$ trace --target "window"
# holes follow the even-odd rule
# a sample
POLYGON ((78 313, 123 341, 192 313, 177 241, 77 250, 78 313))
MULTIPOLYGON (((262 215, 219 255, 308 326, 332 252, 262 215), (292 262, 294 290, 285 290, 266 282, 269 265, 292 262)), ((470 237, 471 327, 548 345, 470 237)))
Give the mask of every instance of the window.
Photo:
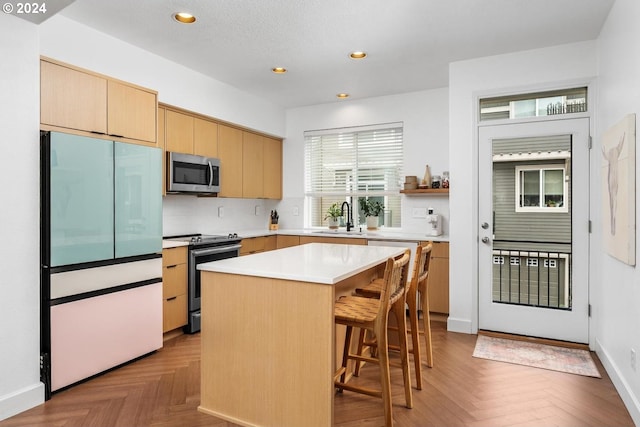
POLYGON ((305 132, 305 226, 323 226, 326 212, 332 203, 348 201, 354 210, 353 217, 355 224, 363 224, 365 220, 359 209, 358 198, 367 198, 383 203, 385 209, 379 223, 388 227, 401 227, 401 200, 399 191, 402 173, 403 153, 403 126, 401 122, 381 125, 305 132))
POLYGON ((560 165, 527 165, 527 166, 515 166, 516 196, 516 204, 515 208, 516 212, 568 212, 567 202, 568 186, 568 181, 565 177, 565 167, 560 165))
POLYGON ((480 102, 480 121, 507 119, 519 119, 533 117, 587 112, 587 87, 574 88, 535 93, 513 95, 481 99, 480 102))

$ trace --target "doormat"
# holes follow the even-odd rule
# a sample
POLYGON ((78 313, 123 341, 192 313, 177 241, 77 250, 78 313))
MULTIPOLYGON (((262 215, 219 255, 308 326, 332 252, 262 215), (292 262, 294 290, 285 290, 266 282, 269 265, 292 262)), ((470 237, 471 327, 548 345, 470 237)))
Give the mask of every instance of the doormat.
POLYGON ((602 378, 588 350, 575 349, 521 341, 478 335, 473 357, 534 367, 563 372, 591 377, 602 378))

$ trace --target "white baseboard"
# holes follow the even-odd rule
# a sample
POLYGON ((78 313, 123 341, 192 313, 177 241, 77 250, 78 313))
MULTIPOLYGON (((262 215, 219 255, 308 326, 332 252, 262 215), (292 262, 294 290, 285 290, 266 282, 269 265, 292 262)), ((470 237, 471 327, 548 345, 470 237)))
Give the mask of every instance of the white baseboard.
POLYGON ((472 322, 468 319, 452 318, 450 315, 447 320, 447 330, 451 332, 456 332, 470 334, 474 333, 472 329, 472 322))
POLYGON ((630 414, 636 426, 640 426, 640 403, 629 384, 621 374, 617 366, 602 345, 596 338, 595 343, 595 350, 617 391, 630 414))
POLYGON ((44 402, 44 384, 39 382, 39 383, 33 385, 0 397, 0 421, 6 419, 36 406, 44 402))

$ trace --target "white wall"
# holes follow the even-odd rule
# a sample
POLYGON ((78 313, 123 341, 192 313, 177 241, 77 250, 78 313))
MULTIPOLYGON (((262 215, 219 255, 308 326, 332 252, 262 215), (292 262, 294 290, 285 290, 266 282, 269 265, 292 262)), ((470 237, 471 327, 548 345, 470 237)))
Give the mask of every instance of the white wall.
POLYGON ((596 75, 596 56, 595 42, 578 43, 452 63, 449 70, 449 137, 450 168, 456 184, 452 187, 450 195, 451 228, 450 233, 450 314, 448 322, 449 330, 470 333, 477 332, 477 235, 478 225, 477 212, 478 190, 476 184, 478 176, 477 167, 477 128, 474 108, 479 95, 496 94, 558 87, 568 81, 587 83, 596 75), (459 265, 470 265, 470 268, 455 268, 459 265))
POLYGON ((37 26, 7 14, 0 14, 0 49, 3 59, 0 63, 0 141, 0 175, 2 204, 0 210, 0 261, 0 287, 2 294, 0 301, 0 420, 18 413, 42 402, 44 398, 44 389, 39 379, 39 178, 38 170, 39 160, 39 47, 37 26))
MULTIPOLYGON (((594 173, 592 179, 592 188, 597 190, 592 205, 593 216, 598 219, 594 228, 593 263, 599 266, 599 273, 593 280, 597 293, 592 301, 596 330, 596 350, 630 411, 636 425, 640 425, 640 364, 634 371, 630 364, 630 352, 632 348, 640 352, 640 273, 638 265, 634 268, 612 258, 601 249, 600 204, 602 196, 600 191, 601 137, 606 130, 631 112, 636 114, 636 127, 640 117, 640 29, 637 24, 640 13, 640 3, 636 0, 617 0, 612 9, 598 40, 598 102, 596 132, 594 136, 594 173)), ((638 171, 640 151, 636 142, 636 188, 640 188, 640 175, 638 171)), ((636 243, 640 240, 636 225, 636 243)), ((636 189, 636 206, 640 200, 636 189)), ((638 209, 636 208, 636 224, 638 224, 638 209)))
MULTIPOLYGON (((304 197, 304 131, 397 122, 404 122, 404 154, 403 175, 414 175, 423 177, 426 163, 430 165, 432 174, 439 174, 448 169, 449 155, 447 147, 448 135, 448 92, 446 88, 358 100, 349 100, 287 110, 286 117, 286 140, 284 145, 283 160, 285 167, 283 179, 283 200, 280 206, 281 218, 299 229, 303 226, 302 212, 304 197), (294 207, 298 207, 300 215, 296 217, 292 213, 294 207)), ((402 231, 427 231, 426 219, 415 219, 411 217, 412 207, 427 207, 431 206, 445 217, 444 230, 448 231, 449 204, 447 196, 402 196, 402 231)), ((451 185, 455 186, 458 178, 452 174, 451 185)))

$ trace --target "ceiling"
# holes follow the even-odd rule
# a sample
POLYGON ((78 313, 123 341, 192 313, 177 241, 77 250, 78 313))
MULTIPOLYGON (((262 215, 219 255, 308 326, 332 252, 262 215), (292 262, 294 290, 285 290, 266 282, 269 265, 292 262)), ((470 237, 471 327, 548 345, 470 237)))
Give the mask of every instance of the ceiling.
POLYGON ((58 13, 98 30, 286 108, 340 101, 334 95, 344 91, 356 99, 445 87, 448 83, 448 64, 454 61, 581 41, 596 39, 614 0, 252 0, 76 0, 58 13), (190 25, 176 23, 171 16, 180 10, 195 14, 197 21, 190 25), (368 58, 358 61, 349 58, 348 53, 358 50, 367 51, 368 58), (289 72, 280 76, 271 72, 272 67, 285 67, 289 72))

